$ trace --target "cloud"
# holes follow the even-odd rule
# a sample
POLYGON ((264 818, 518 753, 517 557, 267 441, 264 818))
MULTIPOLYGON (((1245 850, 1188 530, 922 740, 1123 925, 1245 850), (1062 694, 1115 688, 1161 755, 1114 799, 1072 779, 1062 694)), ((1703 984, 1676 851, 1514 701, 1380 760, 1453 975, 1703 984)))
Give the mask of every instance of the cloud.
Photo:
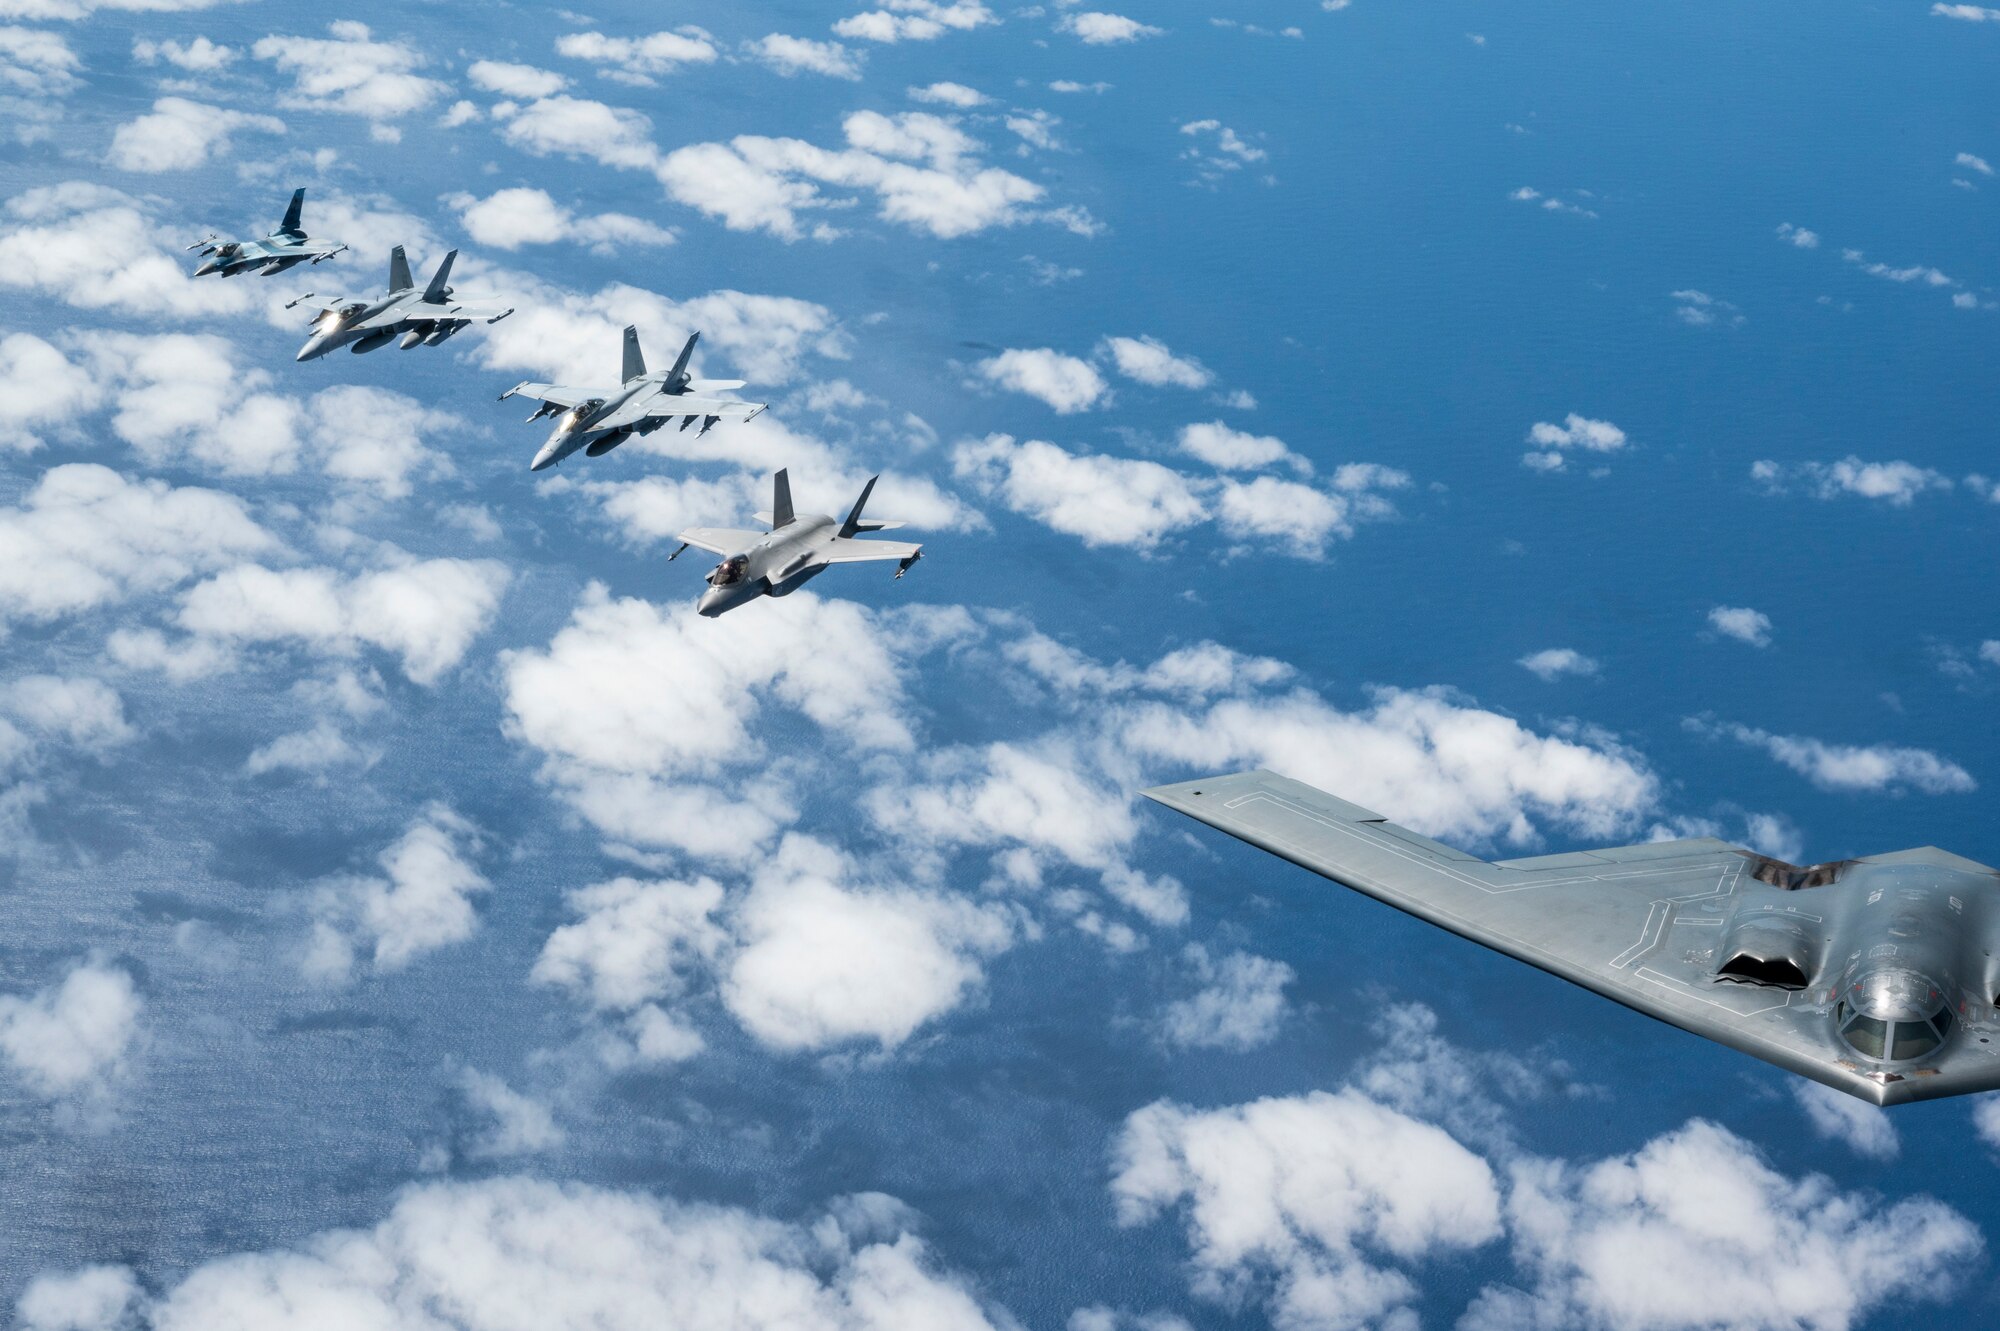
POLYGON ((1202 987, 1191 996, 1171 1002, 1164 1008, 1157 1027, 1164 1042, 1175 1048, 1218 1048, 1235 1052, 1250 1050, 1272 1041, 1287 1011, 1284 988, 1296 978, 1291 966, 1239 950, 1214 960, 1200 944, 1190 944, 1182 954, 1202 987))
POLYGON ((789 836, 757 876, 736 920, 739 943, 722 985, 723 999, 734 1016, 758 1039, 779 1049, 816 1049, 857 1040, 872 1040, 887 1050, 897 1047, 926 1023, 959 1005, 982 978, 978 960, 1004 950, 1014 939, 1008 916, 998 907, 977 905, 947 893, 849 884, 855 870, 837 850, 808 838, 789 836))
POLYGON ((1776 230, 1776 235, 1782 240, 1798 248, 1809 249, 1818 248, 1822 238, 1811 230, 1786 222, 1780 224, 1776 230))
POLYGON ((368 26, 350 19, 330 23, 328 39, 272 35, 260 39, 250 49, 255 58, 270 62, 293 78, 293 87, 279 98, 281 106, 353 114, 377 121, 392 120, 420 110, 451 91, 448 85, 414 73, 428 62, 414 45, 373 40, 368 26))
POLYGON ((242 0, 0 0, 0 18, 23 18, 33 20, 72 20, 85 18, 99 11, 122 12, 183 12, 207 9, 225 3, 236 3, 242 0))
POLYGON ((1933 4, 1929 12, 1934 16, 1972 22, 1993 22, 2000 23, 2000 9, 1988 8, 1966 3, 1940 3, 1933 4))
POLYGON ((1258 436, 1232 429, 1220 421, 1187 425, 1183 428, 1177 445, 1182 452, 1223 470, 1255 470, 1268 468, 1282 463, 1302 475, 1311 475, 1312 469, 1310 462, 1291 451, 1282 440, 1269 436, 1258 436))
POLYGON ((245 762, 245 774, 255 777, 281 771, 318 774, 339 766, 365 763, 369 758, 355 749, 330 722, 322 720, 310 729, 285 734, 254 750, 245 762))
POLYGON ((1198 142, 1184 151, 1180 157, 1198 164, 1197 176, 1200 181, 1212 185, 1228 173, 1242 170, 1247 165, 1266 160, 1267 150, 1253 146, 1240 137, 1235 130, 1210 117, 1186 123, 1180 127, 1181 135, 1194 137, 1198 142), (1214 149, 1208 150, 1201 146, 1212 135, 1214 149))
POLYGON ((1800 1077, 1791 1079, 1791 1089, 1816 1133, 1822 1138, 1842 1143, 1857 1155, 1870 1160, 1884 1161, 1896 1159, 1900 1152, 1900 1141, 1895 1127, 1884 1110, 1846 1093, 1800 1077))
POLYGON ((110 429, 154 467, 192 462, 229 475, 291 474, 307 467, 339 482, 368 488, 386 500, 411 495, 415 478, 451 474, 449 456, 428 446, 431 435, 463 426, 461 419, 393 391, 343 384, 301 400, 269 391, 274 379, 267 371, 238 364, 240 351, 226 339, 213 335, 89 332, 75 337, 94 378, 95 396, 116 405, 110 429))
POLYGON ((531 65, 479 59, 467 67, 467 76, 476 87, 514 99, 532 99, 552 96, 567 86, 569 80, 563 75, 531 65))
POLYGON ((1145 703, 1116 718, 1122 741, 1134 754, 1205 772, 1262 766, 1329 791, 1424 833, 1457 844, 1534 844, 1543 825, 1599 841, 1630 832, 1659 804, 1660 784, 1641 759, 1603 735, 1586 732, 1538 736, 1510 718, 1480 709, 1444 690, 1375 689, 1368 709, 1343 713, 1304 689, 1269 698, 1223 699, 1193 711, 1145 703))
POLYGON ((483 1130, 468 1143, 465 1155, 474 1160, 503 1159, 546 1152, 562 1146, 566 1136, 546 1105, 510 1088, 502 1078, 469 1067, 462 1069, 455 1085, 467 1108, 486 1121, 483 1130))
POLYGON ((122 170, 151 173, 194 169, 206 162, 213 155, 232 151, 232 135, 245 130, 275 135, 287 133, 285 124, 275 117, 239 112, 177 97, 165 97, 155 101, 152 112, 116 128, 107 160, 109 164, 122 170))
POLYGON ((227 645, 292 644, 337 656, 350 656, 369 645, 399 656, 403 673, 413 682, 429 687, 453 669, 492 621, 511 574, 499 561, 445 558, 418 561, 389 548, 380 567, 350 576, 322 566, 276 570, 255 564, 240 564, 213 575, 184 593, 175 622, 187 632, 227 645))
MULTIPOLYGON (((1378 491, 1407 484, 1408 476, 1394 469, 1362 464, 1339 468, 1331 491, 1263 476, 1246 483, 1230 477, 1196 478, 1151 461, 1071 453, 1048 441, 1017 442, 1011 435, 991 435, 984 440, 963 442, 953 449, 953 472, 1016 511, 1095 546, 1123 544, 1148 552, 1173 533, 1212 520, 1232 539, 1279 547, 1300 558, 1320 559, 1329 540, 1353 536, 1355 522, 1392 516, 1395 509, 1378 491)), ((1246 446, 1195 427, 1198 442, 1226 456, 1246 446)))
POLYGON ((493 108, 503 140, 536 156, 557 154, 586 158, 620 169, 652 170, 659 161, 659 153, 651 139, 651 121, 641 113, 591 100, 557 94, 536 99, 522 108, 509 103, 493 108))
POLYGON ((992 435, 982 441, 962 443, 953 452, 954 475, 969 480, 1016 511, 1032 517, 1055 530, 1079 537, 1089 546, 1122 545, 1150 551, 1172 533, 1208 520, 1208 509, 1187 476, 1151 461, 1073 454, 1048 441, 1030 440, 1020 444, 1007 435, 992 435))
POLYGON ((240 53, 234 48, 215 43, 205 36, 197 36, 185 44, 171 39, 156 41, 148 39, 135 39, 132 54, 135 61, 149 65, 163 61, 189 73, 214 73, 226 68, 240 53))
POLYGON ((1951 490, 1953 480, 1934 470, 1905 461, 1866 462, 1854 455, 1831 463, 1810 461, 1785 465, 1770 459, 1753 462, 1751 476, 1771 493, 1783 493, 1795 483, 1816 499, 1828 500, 1851 495, 1906 507, 1926 492, 1951 490))
POLYGON ((97 389, 89 374, 52 345, 33 334, 13 333, 0 337, 0 446, 28 454, 44 445, 43 429, 68 426, 87 413, 97 398, 97 389))
POLYGON ((1758 648, 1768 647, 1771 642, 1772 621, 1767 614, 1748 607, 1715 606, 1707 615, 1708 623, 1716 632, 1758 648))
POLYGON ((1704 717, 1688 719, 1684 724, 1694 733, 1713 738, 1727 738, 1763 750, 1775 760, 1803 776, 1820 789, 1842 793, 1876 792, 1899 793, 1911 789, 1930 795, 1968 793, 1977 789, 1977 782, 1964 768, 1928 750, 1883 744, 1864 746, 1834 744, 1808 737, 1778 735, 1736 723, 1720 723, 1704 717))
POLYGON ((912 99, 920 102, 947 105, 962 109, 968 109, 986 104, 990 99, 973 88, 955 82, 941 81, 922 87, 909 87, 906 94, 912 99))
POLYGON ((704 785, 704 779, 760 763, 765 749, 753 727, 768 707, 799 714, 860 750, 907 750, 915 741, 903 717, 902 664, 873 617, 859 606, 800 593, 759 608, 761 612, 702 621, 687 603, 665 608, 634 599, 615 599, 593 584, 547 648, 502 654, 508 734, 544 755, 543 776, 589 821, 609 836, 642 845, 672 845, 699 855, 736 863, 758 855, 793 816, 780 784, 766 780, 736 781, 727 792, 704 785))
MULTIPOLYGON (((1568 201, 1552 195, 1545 195, 1534 187, 1524 185, 1511 192, 1507 197, 1513 201, 1538 204, 1543 211, 1573 215, 1594 220, 1599 216, 1597 212, 1586 206, 1568 201)), ((1594 197, 1587 191, 1575 190, 1571 192, 1583 198, 1594 197)))
POLYGON ((746 54, 780 74, 789 77, 802 73, 815 73, 844 80, 857 81, 861 78, 861 56, 838 42, 818 41, 775 33, 743 44, 746 54))
POLYGON ((150 1331, 289 1325, 396 1327, 443 1318, 467 1331, 522 1327, 588 1326, 616 1331, 669 1326, 703 1331, 896 1331, 911 1327, 987 1331, 1015 1324, 1001 1309, 988 1314, 963 1279, 940 1269, 923 1241, 910 1231, 912 1212, 881 1193, 842 1198, 823 1215, 788 1224, 730 1207, 680 1203, 644 1194, 510 1176, 471 1182, 440 1182, 409 1187, 374 1228, 324 1231, 291 1248, 227 1255, 190 1270, 147 1309, 150 1331))
POLYGON ((1548 422, 1536 422, 1528 432, 1527 440, 1535 449, 1523 455, 1522 463, 1532 469, 1547 472, 1564 470, 1570 450, 1606 454, 1623 450, 1629 444, 1625 431, 1608 421, 1590 419, 1570 412, 1561 425, 1548 422))
MULTIPOLYGON (((14 97, 43 98, 64 96, 80 86, 81 62, 61 35, 47 30, 13 26, 0 27, 0 98, 11 102, 14 97)), ((0 15, 6 12, 5 0, 0 0, 0 15)))
POLYGON ((1984 158, 1971 153, 1961 152, 1956 155, 1954 164, 1958 166, 1978 173, 1982 175, 1991 176, 1995 174, 1994 168, 1984 158))
POLYGON ((1098 11, 1087 11, 1063 16, 1056 25, 1058 30, 1073 35, 1086 44, 1097 45, 1130 43, 1140 39, 1162 35, 1163 30, 1117 14, 1098 11))
POLYGON ((1130 1115, 1114 1143, 1112 1192, 1121 1226, 1145 1225, 1171 1212, 1184 1215, 1193 1292, 1233 1310, 1252 1297, 1265 1303, 1275 1326, 1334 1330, 1413 1323, 1418 1286, 1403 1269, 1432 1255, 1475 1249, 1500 1237, 1500 1193, 1489 1165, 1438 1128, 1387 1108, 1352 1090, 1261 1100, 1203 1111, 1162 1099, 1130 1115))
POLYGON ((565 989, 601 1011, 632 1011, 657 1000, 679 1000, 697 975, 709 969, 729 942, 729 934, 714 920, 723 902, 723 888, 712 878, 649 881, 623 877, 565 893, 565 902, 578 919, 555 930, 547 940, 530 974, 534 982, 565 989))
POLYGON ((422 956, 470 937, 479 924, 470 899, 492 887, 468 857, 480 840, 473 826, 444 805, 434 804, 410 823, 403 835, 377 858, 384 876, 351 876, 333 879, 314 890, 308 905, 313 927, 305 969, 314 978, 343 983, 352 971, 356 950, 366 950, 376 971, 398 971, 422 956))
POLYGON ((934 40, 950 31, 963 31, 1000 22, 990 10, 976 0, 955 0, 947 5, 933 0, 885 0, 882 9, 857 14, 836 22, 832 29, 839 36, 882 43, 934 40))
POLYGON ((1896 267, 1879 261, 1869 262, 1861 250, 1849 248, 1842 251, 1843 261, 1856 266, 1864 273, 1900 284, 1919 282, 1931 288, 1950 288, 1960 286, 1958 281, 1932 266, 1919 264, 1896 267))
POLYGON ((1627 1155, 1580 1167, 1533 1160, 1514 1167, 1506 1206, 1516 1262, 1532 1279, 1528 1291, 1489 1286, 1459 1324, 1463 1331, 1500 1331, 1504 1328, 1618 1327, 1634 1331, 1721 1325, 1770 1331, 1855 1325, 1879 1306, 1947 1296, 1983 1246, 1976 1227, 1950 1208, 1927 1196, 1885 1206, 1862 1192, 1841 1192, 1824 1176, 1791 1179, 1774 1171, 1752 1146, 1710 1122, 1695 1120, 1627 1155))
POLYGON ((114 747, 131 741, 136 733, 126 721, 120 694, 102 682, 92 678, 49 675, 21 675, 0 688, 0 710, 42 736, 61 739, 77 749, 101 757, 114 747))
POLYGON ((47 1099, 99 1095, 120 1074, 137 1037, 144 1006, 130 973, 94 957, 74 965, 62 980, 24 998, 0 994, 0 1057, 9 1073, 36 1095, 47 1099))
POLYGON ((1697 289, 1683 289, 1670 293, 1670 298, 1676 302, 1675 315, 1681 322, 1691 327, 1704 328, 1724 323, 1731 327, 1740 327, 1746 320, 1736 305, 1697 289))
POLYGON ((0 509, 0 620, 46 622, 143 592, 164 590, 201 573, 274 549, 277 541, 253 521, 240 499, 214 491, 191 487, 175 489, 160 481, 129 481, 108 467, 80 463, 51 468, 29 491, 21 507, 0 509))
POLYGON ((541 189, 519 187, 500 190, 482 199, 462 192, 448 197, 447 202, 458 212, 469 236, 477 243, 511 251, 526 245, 571 242, 582 244, 603 255, 617 255, 632 246, 673 244, 674 234, 638 217, 615 213, 579 218, 541 189))
POLYGON ((15 1307, 23 1331, 124 1331, 129 1324, 124 1315, 141 1294, 137 1278, 127 1267, 98 1264, 63 1273, 45 1273, 30 1281, 15 1307))
POLYGON ((1206 388, 1213 380, 1212 374, 1193 358, 1176 357, 1164 343, 1152 337, 1107 337, 1101 345, 1100 354, 1109 354, 1118 372, 1128 378, 1153 386, 1173 386, 1191 389, 1206 388))
POLYGON ((1599 673, 1600 666, 1597 661, 1571 648, 1550 648, 1524 656, 1517 663, 1546 682, 1551 682, 1563 676, 1593 676, 1599 673))
POLYGON ((652 86, 656 76, 676 73, 685 65, 714 63, 719 54, 710 34, 691 24, 674 31, 664 31, 637 38, 612 37, 595 31, 567 34, 557 39, 556 49, 561 55, 602 65, 608 77, 639 86, 652 86))
POLYGON ((25 191, 7 201, 8 220, 0 223, 0 286, 40 292, 85 309, 112 309, 131 315, 194 317, 246 312, 256 304, 256 294, 243 284, 192 280, 177 250, 163 243, 164 227, 148 208, 128 196, 96 184, 72 181, 25 191))
POLYGON ((1045 348, 1004 350, 998 355, 979 362, 975 369, 986 382, 1007 390, 1038 398, 1060 415, 1087 410, 1105 398, 1109 388, 1097 370, 1086 361, 1045 348))

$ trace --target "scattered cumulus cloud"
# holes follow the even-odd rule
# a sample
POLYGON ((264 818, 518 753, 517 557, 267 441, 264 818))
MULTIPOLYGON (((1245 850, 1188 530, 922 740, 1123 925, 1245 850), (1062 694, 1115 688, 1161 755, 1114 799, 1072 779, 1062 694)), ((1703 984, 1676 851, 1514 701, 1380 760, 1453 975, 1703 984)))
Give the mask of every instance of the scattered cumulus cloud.
POLYGON ((1109 356, 1117 371, 1126 377, 1151 386, 1173 386, 1191 389, 1206 388, 1213 380, 1212 374, 1194 358, 1175 356, 1166 344, 1153 337, 1107 337, 1100 346, 1100 354, 1109 356))
POLYGON ((1931 15, 1969 22, 1991 22, 2000 23, 2000 9, 1991 8, 1965 3, 1941 3, 1933 3, 1930 11, 1931 15))
POLYGON ((423 109, 450 91, 447 85, 416 73, 429 62, 417 48, 404 42, 375 40, 366 25, 349 19, 330 23, 326 39, 275 35, 260 38, 250 49, 256 59, 269 62, 294 79, 291 89, 280 97, 281 106, 351 114, 384 123, 423 109))
POLYGON ((1241 1053, 1272 1041, 1287 1011, 1284 989, 1296 978, 1292 968, 1281 962, 1240 951, 1214 958, 1199 944, 1189 944, 1182 956, 1200 987, 1193 995, 1167 1003, 1159 1018, 1158 1031, 1162 1040, 1172 1048, 1217 1048, 1241 1053))
POLYGON ((1995 171, 1991 164, 1981 157, 1967 152, 1961 152, 1956 155, 1955 165, 1975 172, 1985 176, 1994 176, 1995 171))
POLYGON ((1894 1160, 1900 1153, 1900 1139, 1892 1121, 1883 1109, 1846 1093, 1800 1077, 1791 1078, 1791 1090, 1818 1137, 1845 1145, 1861 1158, 1880 1161, 1894 1160))
POLYGON ((1965 768, 1926 749, 1886 744, 1866 746, 1831 743, 1810 737, 1778 735, 1744 725, 1697 716, 1685 722, 1691 732, 1711 738, 1724 738, 1765 751, 1770 757, 1804 777, 1819 789, 1840 793, 1878 792, 1896 794, 1912 791, 1934 795, 1971 793, 1978 784, 1965 768))
POLYGON ((941 81, 922 87, 909 87, 906 94, 913 100, 926 103, 947 105, 961 109, 969 109, 986 104, 990 99, 975 89, 955 82, 941 81))
POLYGON ((560 55, 597 64, 606 77, 637 86, 651 86, 658 76, 676 73, 682 66, 713 63, 720 55, 711 34, 690 24, 673 31, 664 31, 637 38, 614 37, 594 31, 567 34, 557 39, 556 49, 560 55))
POLYGON ((1551 682, 1566 676, 1596 676, 1601 669, 1597 661, 1571 648, 1550 648, 1530 654, 1519 659, 1518 664, 1546 682, 1551 682))
POLYGON ((1223 470, 1258 470, 1284 465, 1301 475, 1311 475, 1311 462, 1292 451, 1281 439, 1271 436, 1260 436, 1236 430, 1218 420, 1185 426, 1177 441, 1181 452, 1223 470))
POLYGON ((63 979, 27 996, 0 995, 0 1063, 32 1093, 46 1099, 101 1095, 122 1070, 138 1034, 145 1005, 128 971, 94 957, 72 967, 63 979))
POLYGON ((344 982, 354 969, 357 953, 365 953, 376 971, 399 971, 421 956, 469 938, 478 925, 471 898, 492 887, 469 858, 481 840, 472 825, 444 805, 433 805, 410 824, 402 836, 379 855, 380 875, 357 875, 333 879, 311 892, 312 932, 304 967, 308 975, 326 982, 344 982))
MULTIPOLYGON (((52 31, 18 26, 0 26, 0 101, 13 108, 15 98, 61 97, 80 85, 81 62, 61 35, 52 31)), ((0 4, 0 15, 5 13, 4 4, 0 4)))
POLYGON ((783 76, 790 77, 803 73, 815 73, 842 80, 857 81, 861 78, 861 55, 838 42, 819 41, 774 33, 743 45, 746 54, 783 76))
POLYGON ((974 370, 988 384, 1039 399, 1058 414, 1065 415, 1087 410, 1106 399, 1109 389, 1100 372, 1087 361, 1045 348, 1009 349, 978 363, 974 370))
POLYGON ((1124 44, 1162 35, 1163 30, 1119 14, 1099 11, 1085 11, 1065 15, 1057 21, 1057 29, 1076 37, 1085 44, 1094 45, 1124 44))
POLYGON ((518 187, 500 190, 482 199, 462 192, 446 199, 459 213, 468 235, 477 243, 511 251, 527 245, 575 242, 605 255, 616 254, 631 246, 656 246, 674 243, 674 234, 644 219, 615 212, 580 218, 539 188, 518 187))
POLYGON ((1000 22, 989 8, 975 0, 956 0, 952 3, 939 3, 935 0, 885 0, 882 8, 857 14, 837 21, 832 27, 837 36, 888 44, 906 41, 931 41, 953 31, 966 31, 1000 22))
POLYGON ((1803 227, 1798 227, 1788 221, 1777 226, 1776 234, 1782 240, 1798 248, 1809 249, 1817 248, 1822 241, 1818 233, 1803 227))
POLYGON ((1725 636, 1758 648, 1768 647, 1772 640, 1772 620, 1764 613, 1748 607, 1718 606, 1709 611, 1707 621, 1713 630, 1725 636))
POLYGON ((1851 496, 1884 502, 1895 507, 1907 507, 1927 492, 1951 490, 1954 481, 1938 472, 1904 460, 1873 462, 1851 456, 1832 462, 1810 461, 1788 464, 1766 459, 1752 463, 1750 476, 1770 493, 1784 493, 1795 487, 1822 501, 1851 496))
POLYGON ((476 87, 514 99, 532 99, 552 96, 567 87, 568 79, 560 74, 526 64, 481 60, 473 63, 467 68, 467 76, 476 87))
POLYGON ((1570 412, 1561 424, 1537 421, 1527 433, 1527 442, 1534 447, 1522 457, 1522 464, 1534 471, 1557 472, 1567 470, 1569 457, 1574 453, 1607 455, 1624 450, 1629 442, 1626 432, 1607 420, 1595 420, 1570 412))
MULTIPOLYGON (((1548 212, 1572 215, 1595 220, 1599 213, 1586 205, 1524 185, 1508 194, 1509 199, 1518 202, 1531 203, 1548 212)), ((1588 191, 1572 190, 1572 194, 1578 198, 1589 199, 1593 197, 1588 191)))

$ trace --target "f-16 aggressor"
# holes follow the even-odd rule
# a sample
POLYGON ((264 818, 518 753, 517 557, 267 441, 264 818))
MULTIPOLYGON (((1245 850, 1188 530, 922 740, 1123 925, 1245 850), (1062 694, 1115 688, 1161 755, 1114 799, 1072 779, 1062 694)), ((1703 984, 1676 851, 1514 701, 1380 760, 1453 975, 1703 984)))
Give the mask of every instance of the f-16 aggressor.
POLYGON ((538 399, 542 405, 528 418, 529 422, 561 413, 555 429, 530 464, 534 472, 556 465, 581 447, 589 457, 601 456, 635 434, 648 435, 678 418, 683 432, 699 418, 703 435, 719 421, 746 422, 765 410, 765 405, 712 396, 744 387, 742 380, 693 380, 687 370, 700 333, 691 334, 670 371, 648 373, 635 326, 623 329, 623 360, 620 386, 603 390, 523 381, 499 396, 502 401, 517 395, 538 399))
POLYGON ((1800 868, 1706 837, 1487 863, 1333 796, 1264 770, 1146 789, 1145 796, 1335 881, 1654 1017, 1879 1105, 2000 1088, 2000 962, 1993 944, 2000 927, 2000 871, 1930 846, 1800 868))
POLYGON ((428 286, 420 290, 415 285, 403 247, 397 246, 391 250, 389 288, 385 296, 369 299, 340 296, 317 297, 311 292, 288 303, 286 309, 309 301, 321 310, 312 325, 312 334, 296 356, 298 362, 312 360, 344 345, 358 353, 371 351, 400 337, 400 346, 407 350, 419 344, 436 346, 478 319, 493 324, 513 313, 513 308, 456 301, 447 278, 459 251, 448 251, 428 286))
POLYGON ((683 543, 668 559, 676 559, 689 545, 726 557, 706 578, 710 588, 698 599, 698 613, 712 618, 758 597, 787 595, 836 563, 897 560, 897 579, 922 557, 920 544, 855 540, 856 534, 902 527, 902 522, 864 519, 861 515, 879 477, 870 477, 845 520, 838 523, 828 515, 794 513, 787 472, 781 469, 775 474, 773 510, 754 516, 769 525, 769 532, 695 527, 678 534, 683 543))
POLYGON ((253 271, 263 275, 279 273, 304 263, 316 264, 346 249, 343 243, 312 240, 302 228, 302 209, 306 190, 301 188, 295 191, 278 229, 260 241, 221 240, 213 234, 187 249, 201 252, 205 257, 194 271, 196 277, 214 273, 227 277, 253 271))

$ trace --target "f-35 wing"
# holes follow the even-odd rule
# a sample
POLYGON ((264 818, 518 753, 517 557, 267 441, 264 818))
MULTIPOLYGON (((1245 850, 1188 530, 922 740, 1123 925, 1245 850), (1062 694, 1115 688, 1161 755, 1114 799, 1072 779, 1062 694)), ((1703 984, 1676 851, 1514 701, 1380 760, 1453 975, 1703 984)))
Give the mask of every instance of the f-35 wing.
POLYGON ((1832 897, 1784 890, 1759 880, 1760 858, 1715 839, 1683 840, 1489 863, 1431 840, 1349 802, 1264 770, 1146 789, 1145 796, 1314 872, 1649 1015, 1874 1102, 1948 1094, 2000 1085, 2000 1065, 1987 1053, 1963 1051, 1923 1078, 1870 1079, 1835 1038, 1828 1014, 1836 995, 1818 987, 1739 982, 1719 971, 1725 928, 1748 909, 1812 928, 1839 903, 1832 897))
POLYGON ((726 556, 744 552, 767 536, 766 532, 711 528, 690 528, 680 532, 677 537, 685 544, 720 555, 726 556))
POLYGON ((817 560, 827 564, 895 560, 912 560, 920 554, 921 544, 899 542, 835 538, 817 553, 817 560))

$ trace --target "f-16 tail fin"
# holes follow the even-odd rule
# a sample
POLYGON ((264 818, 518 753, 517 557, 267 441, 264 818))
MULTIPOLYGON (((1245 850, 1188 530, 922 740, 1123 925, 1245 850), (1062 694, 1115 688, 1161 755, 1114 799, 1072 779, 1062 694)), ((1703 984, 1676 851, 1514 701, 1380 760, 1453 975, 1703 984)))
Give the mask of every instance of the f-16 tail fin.
POLYGON ((621 382, 628 383, 647 374, 647 369, 635 326, 627 325, 623 332, 623 361, 621 382))
POLYGON ((861 516, 874 487, 879 479, 879 475, 870 477, 838 532, 840 538, 850 538, 862 529, 861 516))
POLYGON ((294 193, 282 220, 279 230, 285 233, 302 233, 302 206, 306 191, 300 187, 294 193))
POLYGON ((388 287, 391 293, 410 289, 415 285, 403 246, 397 246, 391 249, 388 287))
POLYGON ((688 369, 692 354, 700 336, 698 331, 691 334, 674 364, 664 386, 665 391, 669 393, 678 393, 684 391, 689 385, 691 381, 688 369))
POLYGON ((774 476, 774 496, 771 517, 771 526, 774 531, 791 524, 795 518, 787 471, 781 468, 774 476))
POLYGON ((449 299, 451 289, 448 284, 449 275, 459 250, 454 249, 447 253, 425 290, 425 301, 433 303, 442 303, 449 299))

